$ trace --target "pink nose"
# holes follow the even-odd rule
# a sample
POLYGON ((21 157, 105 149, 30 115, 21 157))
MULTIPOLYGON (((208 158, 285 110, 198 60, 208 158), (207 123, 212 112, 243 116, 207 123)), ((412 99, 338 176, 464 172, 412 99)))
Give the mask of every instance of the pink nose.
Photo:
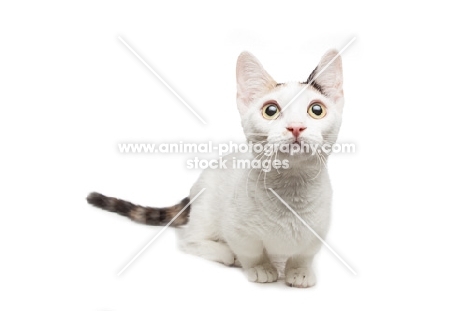
POLYGON ((307 127, 301 126, 291 126, 286 128, 288 131, 292 132, 293 136, 297 138, 300 134, 300 133, 306 129, 307 129, 307 127))

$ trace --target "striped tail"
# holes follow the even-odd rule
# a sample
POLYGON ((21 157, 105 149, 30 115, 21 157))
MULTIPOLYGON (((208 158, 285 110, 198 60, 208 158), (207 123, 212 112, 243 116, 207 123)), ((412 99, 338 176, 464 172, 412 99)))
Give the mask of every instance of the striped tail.
POLYGON ((133 203, 119 199, 105 196, 99 193, 93 192, 88 195, 87 200, 88 203, 107 211, 114 212, 127 217, 136 222, 148 225, 160 226, 167 225, 179 212, 183 211, 171 224, 171 226, 176 227, 188 223, 190 211, 189 198, 185 198, 179 203, 173 206, 164 208, 159 208, 145 207, 133 204, 133 203))

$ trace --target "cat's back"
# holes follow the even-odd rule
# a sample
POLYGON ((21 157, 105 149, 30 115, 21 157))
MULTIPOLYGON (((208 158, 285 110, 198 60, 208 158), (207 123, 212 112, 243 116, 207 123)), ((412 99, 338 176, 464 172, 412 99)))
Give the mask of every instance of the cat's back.
POLYGON ((200 176, 190 191, 190 198, 194 197, 203 190, 203 194, 200 198, 207 209, 223 209, 224 205, 232 201, 238 191, 239 186, 245 183, 247 177, 251 171, 250 164, 246 165, 245 163, 249 162, 250 163, 253 158, 250 154, 240 153, 232 153, 217 160, 217 164, 213 162, 213 168, 207 168, 203 170, 200 176))

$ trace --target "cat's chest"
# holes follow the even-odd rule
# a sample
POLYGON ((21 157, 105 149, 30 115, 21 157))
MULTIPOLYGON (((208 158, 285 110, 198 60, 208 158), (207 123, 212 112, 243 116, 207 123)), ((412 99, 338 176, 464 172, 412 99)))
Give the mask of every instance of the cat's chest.
POLYGON ((321 230, 321 228, 328 218, 327 213, 320 209, 319 210, 309 207, 307 211, 301 211, 303 212, 288 209, 284 209, 280 212, 276 211, 267 211, 267 215, 262 218, 263 226, 269 234, 276 235, 283 235, 293 239, 299 238, 298 239, 309 236, 308 232, 310 232, 307 227, 314 228, 314 226, 317 230, 321 230))
POLYGON ((265 202, 269 202, 258 207, 260 211, 259 216, 258 223, 261 223, 261 227, 262 239, 266 241, 270 240, 274 243, 289 246, 293 248, 297 247, 316 239, 316 235, 325 235, 328 229, 331 203, 326 197, 319 195, 306 195, 302 197, 296 196, 284 199, 271 198, 265 202))
MULTIPOLYGON (((294 217, 286 217, 274 224, 269 226, 268 230, 262 232, 261 238, 264 245, 268 252, 279 255, 283 255, 295 253, 312 244, 316 240, 315 231, 314 229, 310 230, 313 226, 303 224, 297 217, 293 216, 294 217)), ((303 220, 306 224, 311 221, 307 220, 303 220)), ((318 230, 321 232, 324 230, 318 230)))

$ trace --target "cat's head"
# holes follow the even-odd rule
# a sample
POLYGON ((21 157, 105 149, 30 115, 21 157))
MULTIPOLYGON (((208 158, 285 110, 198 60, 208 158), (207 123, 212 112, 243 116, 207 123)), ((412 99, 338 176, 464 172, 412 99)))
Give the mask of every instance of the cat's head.
POLYGON ((243 128, 248 141, 275 144, 286 144, 291 145, 299 143, 314 144, 335 143, 339 131, 344 102, 342 85, 343 79, 341 58, 336 50, 329 50, 322 58, 305 82, 277 83, 265 70, 259 61, 250 53, 244 52, 239 55, 237 63, 237 105, 241 116, 243 128))

